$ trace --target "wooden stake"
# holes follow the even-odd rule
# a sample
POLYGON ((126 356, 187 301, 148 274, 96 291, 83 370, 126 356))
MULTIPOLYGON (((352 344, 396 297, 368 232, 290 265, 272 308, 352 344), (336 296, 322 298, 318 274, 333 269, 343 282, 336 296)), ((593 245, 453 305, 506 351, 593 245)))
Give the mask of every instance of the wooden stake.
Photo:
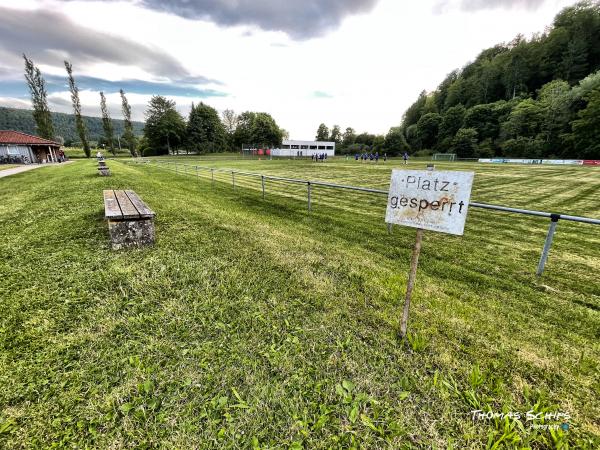
POLYGON ((411 263, 407 287, 401 325, 401 337, 403 338, 406 336, 408 319, 411 299, 417 272, 418 262, 420 253, 423 234, 424 229, 417 228, 416 239, 412 254, 411 263))

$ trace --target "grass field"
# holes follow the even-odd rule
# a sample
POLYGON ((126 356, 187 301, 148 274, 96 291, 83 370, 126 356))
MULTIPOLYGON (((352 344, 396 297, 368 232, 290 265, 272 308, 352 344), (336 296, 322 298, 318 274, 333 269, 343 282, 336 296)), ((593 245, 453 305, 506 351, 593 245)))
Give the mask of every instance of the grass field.
MULTIPOLYGON (((125 149, 119 150, 116 151, 116 155, 112 155, 107 149, 103 149, 91 148, 91 156, 94 157, 99 150, 107 157, 128 158, 131 156, 129 151, 125 149)), ((87 158, 82 147, 64 147, 63 150, 68 158, 74 159, 78 159, 87 158)))
MULTIPOLYGON (((175 448, 599 448, 600 442, 600 231, 598 226, 560 222, 545 273, 540 280, 534 274, 549 221, 471 208, 464 237, 425 233, 406 343, 397 339, 398 324, 415 230, 396 226, 390 236, 383 222, 385 198, 314 188, 312 213, 307 215, 305 187, 268 182, 266 200, 262 200, 259 180, 239 177, 233 191, 230 174, 220 172, 213 187, 208 172, 186 169, 187 174, 116 160, 108 161, 113 177, 97 177, 95 161, 79 161, 54 171, 44 168, 0 180, 0 447, 175 448), (157 245, 141 250, 111 252, 103 216, 102 189, 133 188, 156 212, 157 245), (473 410, 521 414, 520 418, 473 419, 473 410), (526 412, 569 414, 568 418, 527 421, 526 412), (570 425, 546 430, 543 425, 570 425)), ((444 163, 436 167, 476 171, 472 201, 600 217, 600 172, 597 168, 540 166, 532 167, 444 163)), ((173 161, 373 187, 386 188, 392 164, 367 165, 341 159, 335 162, 234 160, 179 157, 173 161)), ((412 162, 408 168, 423 168, 423 162, 412 162)))

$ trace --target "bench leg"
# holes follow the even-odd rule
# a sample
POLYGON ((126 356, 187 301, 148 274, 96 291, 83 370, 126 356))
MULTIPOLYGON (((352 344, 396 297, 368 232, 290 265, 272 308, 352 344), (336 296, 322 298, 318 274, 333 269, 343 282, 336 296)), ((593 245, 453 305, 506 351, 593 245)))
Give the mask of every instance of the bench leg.
POLYGON ((140 220, 108 220, 108 226, 113 250, 118 250, 123 248, 140 247, 154 244, 155 238, 154 226, 153 219, 142 219, 140 220))

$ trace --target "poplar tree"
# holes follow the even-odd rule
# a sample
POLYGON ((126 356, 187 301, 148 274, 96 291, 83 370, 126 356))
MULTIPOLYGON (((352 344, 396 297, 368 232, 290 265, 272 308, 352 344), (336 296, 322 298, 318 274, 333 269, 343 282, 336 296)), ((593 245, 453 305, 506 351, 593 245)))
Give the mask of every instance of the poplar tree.
POLYGON ((102 116, 102 122, 105 138, 108 143, 110 152, 114 155, 117 155, 114 146, 114 137, 112 121, 107 108, 105 96, 103 92, 100 92, 101 103, 100 103, 102 116))
POLYGON ((71 92, 71 97, 75 118, 77 131, 85 154, 88 159, 91 155, 91 151, 87 138, 86 126, 81 114, 81 105, 79 97, 79 92, 72 73, 72 64, 65 60, 64 63, 68 76, 70 92, 71 92))
POLYGON ((33 115, 36 125, 37 134, 41 137, 47 139, 54 139, 54 130, 51 113, 48 106, 45 81, 41 74, 39 68, 34 65, 33 61, 23 54, 25 65, 25 76, 31 95, 33 110, 33 115))
POLYGON ((124 92, 121 88, 120 93, 122 101, 122 109, 124 120, 124 130, 123 137, 129 149, 132 156, 135 157, 137 156, 135 145, 135 137, 131 120, 131 109, 124 92))

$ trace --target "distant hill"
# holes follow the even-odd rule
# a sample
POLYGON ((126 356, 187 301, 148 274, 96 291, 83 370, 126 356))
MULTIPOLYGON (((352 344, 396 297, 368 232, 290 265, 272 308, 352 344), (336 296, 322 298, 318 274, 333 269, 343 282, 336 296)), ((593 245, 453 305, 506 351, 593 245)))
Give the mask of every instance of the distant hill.
MULTIPOLYGON (((35 122, 33 118, 31 110, 2 107, 0 107, 0 129, 14 130, 32 134, 36 134, 35 122)), ((52 116, 56 136, 62 136, 66 145, 79 143, 79 139, 76 128, 74 115, 62 113, 53 112, 52 116)), ((98 117, 84 116, 88 134, 89 141, 97 141, 103 137, 102 119, 98 117)), ((124 129, 124 124, 122 119, 112 119, 115 132, 115 136, 122 136, 124 129)), ((143 133, 144 122, 134 122, 133 123, 134 133, 140 137, 143 133)))
POLYGON ((502 43, 484 50, 469 64, 450 73, 433 92, 423 92, 404 114, 402 125, 405 140, 413 151, 454 153, 463 158, 485 158, 497 156, 536 158, 557 158, 600 159, 600 1, 582 1, 564 9, 557 15, 551 27, 529 39, 519 36, 509 43, 502 43))

